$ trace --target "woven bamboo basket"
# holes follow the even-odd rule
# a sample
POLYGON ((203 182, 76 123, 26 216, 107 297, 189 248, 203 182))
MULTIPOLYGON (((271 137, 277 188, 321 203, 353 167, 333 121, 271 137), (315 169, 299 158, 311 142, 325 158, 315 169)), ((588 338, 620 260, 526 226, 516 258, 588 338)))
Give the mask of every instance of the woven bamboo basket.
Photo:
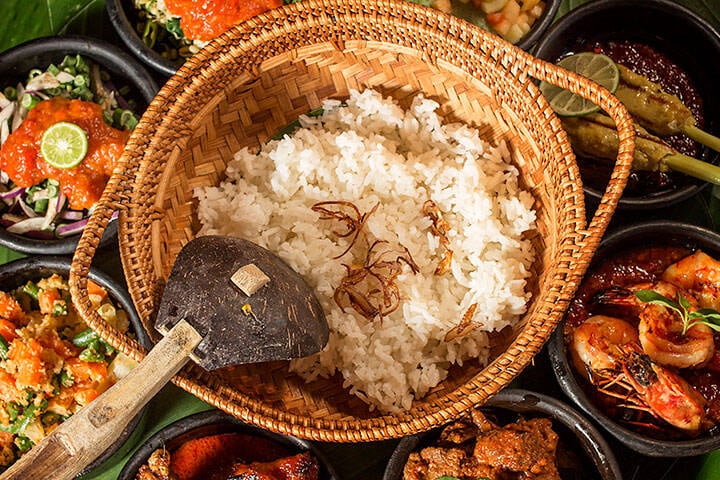
POLYGON ((609 92, 587 80, 539 60, 488 33, 455 18, 406 2, 352 0, 343 2, 306 0, 255 18, 227 32, 189 60, 159 93, 138 125, 82 237, 74 257, 71 279, 73 299, 91 327, 115 347, 140 360, 145 353, 138 344, 114 330, 91 310, 86 284, 88 270, 111 213, 118 209, 120 251, 130 292, 147 330, 157 339, 152 327, 165 282, 177 253, 198 229, 192 192, 195 187, 217 185, 232 154, 245 146, 255 148, 298 116, 320 106, 323 98, 347 98, 349 89, 375 88, 397 99, 405 108, 420 91, 439 102, 446 121, 463 121, 477 128, 492 143, 503 139, 509 144, 524 186, 535 196, 539 227, 531 238, 538 253, 531 284, 533 296, 525 316, 509 336, 496 338, 496 357, 485 369, 471 362, 450 371, 449 377, 405 413, 381 415, 347 392, 339 377, 307 383, 287 371, 287 362, 237 367, 209 373, 196 366, 187 367, 173 380, 179 387, 247 422, 280 433, 322 441, 355 442, 401 437, 441 425, 496 393, 518 375, 545 343, 565 310, 614 211, 628 176, 633 148, 633 131, 628 113, 609 92), (617 163, 606 192, 591 222, 587 223, 581 181, 573 153, 560 123, 536 87, 534 79, 546 80, 572 90, 600 105, 616 121, 621 141, 617 163))

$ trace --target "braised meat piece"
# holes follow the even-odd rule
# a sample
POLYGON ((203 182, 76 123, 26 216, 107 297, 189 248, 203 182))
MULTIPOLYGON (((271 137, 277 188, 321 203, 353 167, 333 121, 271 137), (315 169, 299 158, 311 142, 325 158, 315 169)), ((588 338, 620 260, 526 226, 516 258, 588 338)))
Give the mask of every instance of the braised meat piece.
POLYGON ((491 480, 561 480, 555 462, 558 436, 552 429, 552 422, 548 419, 520 420, 502 427, 493 424, 478 411, 471 416, 472 423, 467 419, 460 420, 446 427, 435 445, 411 454, 404 468, 403 480, 433 480, 445 476, 455 477, 461 480, 475 480, 479 478, 487 478, 491 480))
POLYGON ((263 463, 257 462, 249 464, 237 464, 233 466, 233 471, 228 480, 318 480, 319 472, 319 467, 317 461, 308 452, 293 456, 279 459, 272 462, 263 463))
POLYGON ((159 449, 154 451, 148 459, 148 463, 140 467, 136 476, 136 480, 175 480, 178 478, 170 471, 170 455, 168 451, 164 449, 159 449))
POLYGON ((474 458, 480 464, 491 466, 499 474, 503 472, 523 472, 526 479, 545 480, 560 479, 555 463, 555 454, 559 437, 552 429, 552 422, 544 417, 530 420, 521 420, 503 427, 486 433, 477 439, 474 450, 474 458))

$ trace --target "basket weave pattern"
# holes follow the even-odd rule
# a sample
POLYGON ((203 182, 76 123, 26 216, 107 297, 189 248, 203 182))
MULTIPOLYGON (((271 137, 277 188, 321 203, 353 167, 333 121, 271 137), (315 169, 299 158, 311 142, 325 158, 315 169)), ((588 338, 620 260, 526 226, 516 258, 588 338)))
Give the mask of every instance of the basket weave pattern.
POLYGON ((230 368, 209 374, 196 367, 187 367, 174 380, 179 386, 245 421, 281 433, 325 441, 368 441, 403 436, 443 424, 502 389, 527 365, 549 337, 568 304, 613 213, 628 175, 632 156, 633 129, 625 109, 607 91, 586 80, 541 61, 491 35, 454 18, 404 2, 308 1, 273 11, 229 31, 196 55, 166 84, 141 120, 82 238, 74 258, 71 280, 73 299, 88 322, 105 340, 139 360, 144 354, 139 345, 111 328, 91 310, 86 285, 87 271, 112 210, 120 209, 120 248, 127 281, 140 316, 150 333, 165 282, 179 249, 198 231, 192 189, 220 183, 227 162, 237 150, 247 146, 255 149, 284 126, 321 104, 323 98, 347 98, 349 89, 374 88, 397 99, 405 108, 419 92, 439 102, 446 121, 462 121, 475 127, 491 142, 507 141, 524 185, 536 198, 538 231, 532 237, 537 253, 531 285, 533 296, 527 315, 507 338, 498 338, 498 356, 484 369, 471 363, 451 370, 450 376, 406 413, 382 416, 346 392, 339 377, 307 383, 287 372, 287 362, 230 368), (578 168, 563 129, 533 82, 533 77, 551 81, 593 100, 615 119, 622 140, 618 161, 605 196, 590 225, 586 226, 584 200, 578 168))

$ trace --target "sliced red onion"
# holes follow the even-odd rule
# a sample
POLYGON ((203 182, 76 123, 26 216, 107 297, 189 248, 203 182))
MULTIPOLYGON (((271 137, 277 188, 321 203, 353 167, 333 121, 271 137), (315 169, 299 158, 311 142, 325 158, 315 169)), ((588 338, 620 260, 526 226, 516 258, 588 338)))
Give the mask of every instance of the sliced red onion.
POLYGON ((65 237, 73 235, 78 234, 84 229, 88 222, 88 218, 85 218, 79 221, 63 225, 56 228, 56 235, 59 237, 65 237))
POLYGON ((60 218, 64 220, 73 221, 77 221, 83 219, 85 215, 83 211, 75 210, 69 210, 69 209, 64 211, 60 214, 60 218))
POLYGON ((66 196, 60 191, 59 191, 57 196, 57 200, 56 213, 60 214, 66 202, 66 196))
POLYGON ((24 214, 29 218, 33 218, 38 216, 38 215, 25 201, 19 200, 17 203, 24 214))
POLYGON ((0 194, 0 198, 4 200, 11 200, 17 197, 25 192, 25 188, 19 187, 17 187, 13 189, 6 192, 1 192, 0 194))
POLYGON ((24 236, 37 239, 44 240, 51 240, 56 238, 54 233, 50 230, 41 230, 37 231, 33 230, 28 232, 24 234, 24 236))
POLYGON ((10 226, 5 229, 10 233, 23 234, 32 231, 39 231, 43 229, 46 221, 45 217, 36 217, 32 218, 28 218, 17 222, 10 226))

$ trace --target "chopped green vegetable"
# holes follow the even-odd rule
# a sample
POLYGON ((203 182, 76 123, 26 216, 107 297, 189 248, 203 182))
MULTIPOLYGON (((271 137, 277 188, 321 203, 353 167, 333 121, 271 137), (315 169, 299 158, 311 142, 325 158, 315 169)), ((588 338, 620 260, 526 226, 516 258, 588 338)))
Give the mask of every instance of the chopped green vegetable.
POLYGON ((75 384, 74 383, 74 379, 70 373, 67 370, 63 369, 60 374, 60 382, 63 387, 70 387, 75 384))
POLYGON ((62 316, 67 315, 68 311, 68 307, 67 303, 63 300, 55 300, 53 307, 52 312, 51 312, 53 316, 62 316))
POLYGON ((21 452, 25 452, 29 450, 35 445, 34 442, 27 437, 23 436, 18 436, 15 440, 15 444, 21 452))
POLYGON ((36 96, 31 94, 25 93, 20 101, 20 105, 25 109, 29 110, 35 107, 41 100, 40 98, 36 96))
POLYGON ((35 68, 36 69, 31 69, 28 74, 28 79, 31 79, 40 75, 43 73, 42 70, 35 68))
POLYGON ((75 346, 80 347, 86 347, 90 345, 94 341, 98 339, 97 334, 90 328, 86 328, 88 329, 84 330, 76 335, 75 336, 72 341, 75 346))
POLYGON ((28 281, 23 287, 23 292, 27 294, 34 299, 37 300, 38 298, 39 291, 39 287, 34 282, 30 281, 28 281))
POLYGON ((170 19, 165 23, 165 29, 177 39, 183 39, 184 35, 180 25, 180 17, 174 17, 170 19))
POLYGON ((48 203, 48 199, 41 199, 37 201, 36 201, 34 205, 33 210, 37 213, 44 213, 47 211, 48 203))
POLYGON ((48 67, 47 71, 56 77, 60 72, 61 71, 56 65, 52 64, 48 67))
POLYGON ((105 355, 97 349, 90 347, 86 348, 80 353, 78 358, 83 361, 93 363, 103 362, 105 359, 105 355))
POLYGON ((15 101, 17 98, 17 90, 13 87, 9 86, 5 88, 3 92, 6 98, 11 101, 15 101))
POLYGON ((8 345, 7 341, 4 337, 4 336, 0 335, 0 359, 5 360, 9 359, 8 358, 9 345, 8 345))
POLYGON ((18 404, 15 402, 9 402, 6 408, 6 412, 8 413, 9 419, 12 422, 16 420, 20 413, 20 409, 18 404))

